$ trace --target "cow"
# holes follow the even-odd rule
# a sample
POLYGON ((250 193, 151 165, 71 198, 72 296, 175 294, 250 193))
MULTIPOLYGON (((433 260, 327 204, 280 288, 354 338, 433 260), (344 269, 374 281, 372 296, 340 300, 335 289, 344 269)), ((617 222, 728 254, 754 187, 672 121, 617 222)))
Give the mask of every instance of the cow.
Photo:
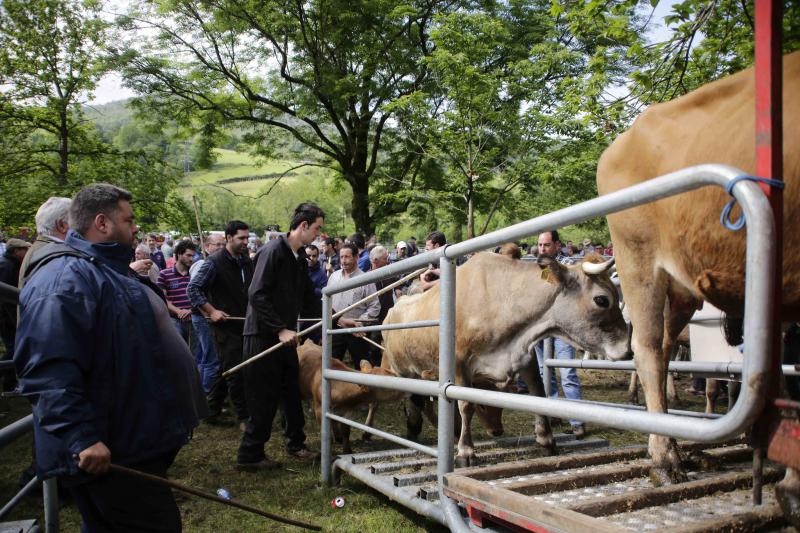
MULTIPOLYGON (((331 381, 331 413, 343 415, 359 406, 363 405, 400 400, 404 396, 403 392, 387 389, 370 387, 338 381, 331 381)), ((311 402, 317 421, 321 422, 321 401, 322 395, 321 388, 322 348, 310 339, 298 347, 299 371, 299 385, 302 398, 311 402)), ((349 437, 351 427, 334 421, 332 425, 335 440, 343 445, 343 453, 352 453, 349 437)), ((380 368, 373 368, 371 364, 365 360, 361 363, 361 372, 387 376, 396 376, 393 372, 380 368)), ((332 369, 344 371, 356 372, 337 359, 332 359, 332 369)))
MULTIPOLYGON (((477 254, 456 270, 455 351, 455 384, 503 391, 512 384, 517 373, 525 380, 531 394, 544 396, 544 389, 531 345, 545 337, 558 337, 578 347, 612 357, 624 356, 629 350, 628 330, 620 311, 617 291, 608 274, 611 263, 596 257, 582 264, 568 267, 545 255, 539 257, 537 263, 517 261, 505 256, 486 252, 477 254)), ((423 328, 411 330, 387 330, 383 332, 385 350, 381 366, 402 377, 415 378, 438 373, 438 328, 423 328)), ((385 324, 439 319, 440 286, 428 291, 399 299, 385 320, 385 324)), ((473 464, 475 455, 470 426, 475 407, 471 404, 459 401, 458 407, 462 419, 456 462, 460 465, 473 464)), ((550 450, 556 449, 547 417, 536 415, 536 441, 550 450)))
MULTIPOLYGON (((720 213, 729 198, 720 188, 707 187, 607 216, 615 251, 616 263, 633 328, 632 347, 649 412, 666 412, 665 382, 668 359, 678 335, 702 301, 708 301, 731 316, 743 316, 745 231, 733 232, 719 225, 720 213)), ((755 174, 755 136, 754 72, 752 68, 703 86, 671 102, 654 105, 645 110, 625 133, 619 136, 600 157, 597 173, 597 189, 601 196, 689 166, 707 163, 723 163, 755 174)), ((784 216, 783 271, 783 320, 797 321, 800 317, 800 232, 794 230, 800 215, 800 145, 800 52, 783 57, 784 131, 784 216)), ((652 434, 648 443, 656 477, 666 483, 681 479, 681 463, 675 440, 652 434)))

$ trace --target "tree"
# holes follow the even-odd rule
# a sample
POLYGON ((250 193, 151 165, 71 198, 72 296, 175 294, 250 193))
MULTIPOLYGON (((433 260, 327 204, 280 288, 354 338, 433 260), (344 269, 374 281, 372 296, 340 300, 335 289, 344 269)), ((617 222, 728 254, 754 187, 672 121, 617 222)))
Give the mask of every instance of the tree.
POLYGON ((81 98, 94 89, 98 80, 109 68, 101 46, 106 37, 106 24, 99 16, 99 4, 93 1, 47 0, 5 0, 0 7, 0 84, 5 88, 0 94, 0 121, 26 136, 29 142, 15 144, 16 149, 3 155, 10 159, 10 170, 15 174, 43 171, 50 174, 59 188, 68 187, 70 158, 77 155, 94 156, 98 149, 81 115, 79 104, 81 98), (30 136, 34 132, 45 132, 50 135, 40 135, 35 140, 30 136))
MULTIPOLYGON (((685 0, 673 4, 671 13, 665 17, 664 22, 673 35, 665 41, 632 50, 643 67, 632 75, 631 93, 625 98, 639 107, 652 103, 671 100, 711 81, 747 68, 754 63, 754 0, 685 0)), ((788 53, 800 48, 800 4, 791 0, 783 0, 783 52, 788 53)))
POLYGON ((639 17, 635 2, 580 3, 521 0, 509 2, 483 2, 479 8, 438 16, 431 34, 434 49, 424 60, 433 83, 394 103, 401 124, 425 155, 436 159, 445 169, 446 179, 437 183, 419 184, 417 196, 431 195, 454 208, 456 214, 466 222, 468 238, 477 234, 476 222, 483 218, 480 234, 491 228, 495 214, 515 212, 506 203, 527 206, 527 212, 515 211, 520 218, 530 218, 532 205, 545 212, 595 196, 594 162, 587 166, 587 154, 598 156, 625 110, 620 106, 607 106, 606 94, 632 66, 624 50, 641 42, 641 35, 636 31, 639 17), (550 197, 547 203, 516 201, 513 193, 519 188, 533 197, 550 197))
POLYGON ((322 0, 305 3, 285 0, 254 2, 227 0, 199 2, 192 0, 153 0, 120 20, 125 28, 153 28, 155 36, 139 32, 138 54, 118 54, 126 60, 125 74, 128 85, 144 96, 145 103, 159 114, 174 117, 213 112, 225 120, 250 126, 248 140, 257 145, 260 155, 275 155, 269 144, 269 128, 281 129, 317 153, 317 163, 335 169, 352 190, 352 215, 358 230, 371 234, 375 227, 375 214, 370 211, 370 180, 377 168, 382 141, 390 115, 384 106, 426 84, 427 70, 420 60, 430 52, 429 32, 434 14, 451 10, 453 0, 354 0, 322 0))

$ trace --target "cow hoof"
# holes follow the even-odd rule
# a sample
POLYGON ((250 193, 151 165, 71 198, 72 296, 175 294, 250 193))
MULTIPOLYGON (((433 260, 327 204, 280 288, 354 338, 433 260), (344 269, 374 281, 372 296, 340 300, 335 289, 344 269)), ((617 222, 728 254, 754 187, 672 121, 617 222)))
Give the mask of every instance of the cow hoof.
POLYGON ((654 487, 658 487, 681 483, 687 481, 688 479, 685 473, 679 469, 659 467, 652 467, 649 475, 651 483, 654 487))
POLYGON ((457 455, 455 458, 455 466, 458 468, 463 468, 475 465, 475 456, 467 456, 457 455))
POLYGON ((683 464, 687 469, 703 471, 718 471, 723 469, 723 464, 717 459, 699 450, 691 451, 683 464))
POLYGON ((787 474, 787 478, 776 485, 775 490, 775 495, 787 521, 800 531, 800 484, 795 480, 790 479, 787 474))

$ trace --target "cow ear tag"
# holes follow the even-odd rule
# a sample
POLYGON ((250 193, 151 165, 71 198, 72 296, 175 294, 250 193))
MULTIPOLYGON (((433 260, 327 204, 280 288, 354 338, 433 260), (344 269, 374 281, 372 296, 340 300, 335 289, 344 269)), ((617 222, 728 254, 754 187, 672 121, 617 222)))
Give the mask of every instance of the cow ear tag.
POLYGON ((549 282, 550 272, 549 268, 545 267, 543 267, 541 273, 541 279, 549 282))

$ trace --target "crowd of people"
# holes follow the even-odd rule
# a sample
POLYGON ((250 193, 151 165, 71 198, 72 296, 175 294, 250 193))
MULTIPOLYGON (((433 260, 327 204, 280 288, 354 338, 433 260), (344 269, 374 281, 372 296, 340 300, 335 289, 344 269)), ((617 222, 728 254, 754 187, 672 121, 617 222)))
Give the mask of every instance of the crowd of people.
MULTIPOLYGON (((264 454, 276 413, 282 410, 287 455, 313 461, 319 453, 306 447, 305 423, 298 383, 298 320, 320 320, 321 290, 422 252, 413 236, 388 248, 360 234, 338 237, 321 234, 326 214, 312 202, 297 205, 286 233, 273 232, 263 246, 245 222, 232 219, 223 230, 198 238, 173 239, 170 235, 146 234, 140 241, 129 192, 109 184, 93 184, 79 191, 74 198, 51 197, 36 212, 37 237, 33 243, 15 237, 3 242, 0 281, 21 288, 19 306, 2 304, 0 330, 8 357, 13 356, 19 383, 6 381, 5 388, 14 387, 34 405, 36 471, 41 478, 58 476, 70 486, 88 531, 135 530, 161 525, 159 530, 174 531, 180 528, 180 516, 171 493, 109 471, 112 462, 163 476, 200 421, 238 427, 242 433, 235 468, 250 472, 276 468, 280 462, 264 454), (280 349, 233 373, 226 371, 280 343, 280 349)), ((333 313, 343 311, 332 327, 349 328, 382 322, 400 294, 426 291, 438 284, 439 270, 433 265, 411 283, 382 292, 396 277, 338 293, 332 299, 333 313)), ((614 248, 586 240, 580 245, 562 244, 556 231, 541 233, 536 246, 510 242, 494 251, 519 260, 546 253, 567 264, 594 250, 612 256, 614 248)), ((378 366, 381 358, 380 336, 352 333, 333 336, 332 355, 359 368, 362 361, 378 366)), ((580 383, 574 369, 561 369, 562 387, 567 398, 580 398, 580 383)), ((424 251, 447 245, 444 233, 433 231, 424 240, 424 251)), ((574 358, 574 348, 556 339, 555 357, 574 358)), ((585 431, 580 421, 569 421, 578 437, 585 431)), ((541 365, 542 345, 535 347, 541 365)), ((559 395, 553 376, 552 395, 559 395)))

